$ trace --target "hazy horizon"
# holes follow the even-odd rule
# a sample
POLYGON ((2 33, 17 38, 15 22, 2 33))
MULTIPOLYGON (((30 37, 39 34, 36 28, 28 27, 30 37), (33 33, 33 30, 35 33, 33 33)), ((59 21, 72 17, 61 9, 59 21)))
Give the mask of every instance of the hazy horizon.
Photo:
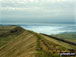
POLYGON ((63 32, 72 31, 76 31, 75 29, 76 25, 76 17, 75 19, 76 15, 76 13, 75 9, 76 11, 76 6, 75 6, 76 4, 75 4, 76 2, 75 0, 0 0, 0 5, 1 3, 0 8, 0 24, 5 25, 19 25, 23 27, 25 29, 27 29, 32 30, 36 32, 50 34, 54 34, 63 32))

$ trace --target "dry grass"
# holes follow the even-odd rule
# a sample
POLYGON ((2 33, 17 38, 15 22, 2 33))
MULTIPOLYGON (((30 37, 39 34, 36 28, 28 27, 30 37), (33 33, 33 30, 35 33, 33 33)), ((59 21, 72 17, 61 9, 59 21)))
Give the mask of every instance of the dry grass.
POLYGON ((15 36, 12 40, 8 40, 8 42, 0 47, 0 57, 54 57, 52 56, 57 57, 59 57, 58 53, 61 51, 67 50, 68 49, 75 48, 76 50, 76 46, 73 46, 63 42, 53 39, 43 35, 30 31, 25 30, 25 31, 20 34, 15 36))

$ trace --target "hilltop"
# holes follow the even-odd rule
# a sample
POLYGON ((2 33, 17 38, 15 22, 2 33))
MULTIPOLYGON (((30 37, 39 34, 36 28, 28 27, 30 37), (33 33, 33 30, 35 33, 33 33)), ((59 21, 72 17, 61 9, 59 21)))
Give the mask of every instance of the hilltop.
POLYGON ((10 25, 6 26, 0 26, 0 36, 3 37, 13 34, 19 34, 23 32, 24 30, 24 29, 18 26, 13 25, 9 26, 10 25))
POLYGON ((0 26, 0 57, 59 57, 59 53, 62 51, 66 51, 66 52, 70 50, 68 49, 72 49, 76 50, 76 46, 63 42, 49 37, 45 35, 40 34, 29 30, 26 30, 19 26, 0 26))

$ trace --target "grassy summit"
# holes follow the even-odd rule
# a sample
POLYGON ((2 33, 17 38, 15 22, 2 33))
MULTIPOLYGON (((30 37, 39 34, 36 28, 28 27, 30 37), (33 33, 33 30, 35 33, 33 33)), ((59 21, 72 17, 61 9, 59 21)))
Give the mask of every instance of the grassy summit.
POLYGON ((18 26, 1 26, 0 29, 1 33, 0 31, 1 34, 0 39, 0 57, 59 57, 59 53, 62 51, 68 51, 68 49, 75 49, 76 51, 76 46, 72 45, 69 44, 64 42, 60 41, 54 39, 41 34, 36 33, 32 31, 26 30, 25 30, 22 28, 18 26))

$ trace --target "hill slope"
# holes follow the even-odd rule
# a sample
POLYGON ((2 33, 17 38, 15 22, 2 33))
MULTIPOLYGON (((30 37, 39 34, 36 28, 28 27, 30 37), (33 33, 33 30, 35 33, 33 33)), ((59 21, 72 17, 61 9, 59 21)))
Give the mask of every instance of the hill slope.
POLYGON ((67 32, 63 33, 54 35, 51 36, 57 37, 61 39, 62 39, 72 42, 76 43, 76 32, 67 32))
POLYGON ((12 31, 13 29, 14 33, 13 34, 9 33, 6 37, 2 37, 1 35, 0 39, 1 37, 0 42, 1 43, 6 42, 0 46, 0 57, 57 57, 58 56, 59 57, 58 53, 59 55, 59 52, 64 51, 68 51, 68 49, 76 49, 76 46, 71 45, 60 41, 56 40, 52 38, 50 38, 44 35, 36 33, 31 31, 25 30, 22 28, 18 26, 15 26, 18 28, 14 28, 10 30, 7 31, 12 31), (16 29, 19 28, 21 29, 16 29), (5 40, 8 39, 10 40, 5 40), (2 41, 4 42, 1 42, 2 41))

